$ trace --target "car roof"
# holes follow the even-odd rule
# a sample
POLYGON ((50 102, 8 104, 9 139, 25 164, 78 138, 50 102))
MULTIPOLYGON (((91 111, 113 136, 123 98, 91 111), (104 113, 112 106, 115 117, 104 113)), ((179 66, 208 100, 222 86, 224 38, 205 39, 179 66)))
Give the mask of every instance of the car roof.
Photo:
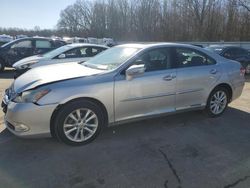
POLYGON ((90 46, 93 47, 98 47, 105 48, 109 48, 109 47, 102 45, 93 44, 89 43, 74 43, 66 45, 73 48, 76 47, 86 47, 84 46, 88 47, 90 46))
POLYGON ((221 49, 230 48, 243 48, 239 46, 233 45, 227 44, 229 45, 211 45, 207 47, 216 48, 223 48, 221 49))
POLYGON ((197 47, 189 44, 175 43, 171 43, 159 42, 157 43, 133 43, 118 45, 121 47, 127 47, 138 48, 142 49, 154 47, 162 47, 160 46, 169 47, 187 47, 191 48, 189 47, 196 49, 200 49, 200 47, 197 47))
POLYGON ((158 47, 181 47, 186 48, 193 49, 206 54, 213 58, 217 60, 221 60, 223 57, 213 52, 211 52, 203 48, 198 47, 190 44, 176 43, 164 43, 158 42, 160 43, 141 43, 127 44, 123 44, 116 47, 125 47, 138 48, 142 50, 144 49, 148 49, 158 47))

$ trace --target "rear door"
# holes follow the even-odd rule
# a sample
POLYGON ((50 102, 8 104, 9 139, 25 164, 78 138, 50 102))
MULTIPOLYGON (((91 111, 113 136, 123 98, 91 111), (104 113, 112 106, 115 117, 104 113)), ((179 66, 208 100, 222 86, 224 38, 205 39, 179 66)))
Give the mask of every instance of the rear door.
POLYGON ((220 76, 221 69, 214 59, 199 51, 191 48, 184 48, 180 47, 175 49, 175 57, 177 64, 177 75, 176 98, 176 109, 178 110, 185 109, 193 107, 199 107, 205 105, 210 89, 216 82, 220 76))

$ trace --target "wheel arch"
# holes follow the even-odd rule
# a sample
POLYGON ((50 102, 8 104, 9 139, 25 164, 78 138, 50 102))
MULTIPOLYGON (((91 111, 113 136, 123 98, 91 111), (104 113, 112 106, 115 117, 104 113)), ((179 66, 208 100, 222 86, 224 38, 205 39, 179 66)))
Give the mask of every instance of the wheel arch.
POLYGON ((211 91, 209 95, 210 97, 210 95, 215 89, 219 88, 223 88, 227 89, 229 96, 229 102, 233 101, 232 100, 233 94, 233 90, 231 85, 227 83, 221 83, 217 85, 211 90, 211 91))
POLYGON ((67 104, 72 103, 70 102, 80 101, 78 102, 85 100, 90 101, 98 105, 101 109, 104 115, 105 125, 108 125, 108 112, 104 104, 100 101, 94 98, 88 97, 79 97, 81 98, 76 98, 68 101, 62 104, 59 104, 53 112, 50 120, 50 131, 52 136, 54 136, 55 135, 53 127, 54 125, 55 119, 57 115, 61 108, 67 104))

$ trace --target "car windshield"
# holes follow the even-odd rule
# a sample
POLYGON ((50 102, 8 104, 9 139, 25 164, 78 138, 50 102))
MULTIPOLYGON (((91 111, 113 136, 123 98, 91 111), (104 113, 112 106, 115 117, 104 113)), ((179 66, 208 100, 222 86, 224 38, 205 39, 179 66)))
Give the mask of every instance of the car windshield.
POLYGON ((115 69, 131 57, 137 52, 141 49, 138 48, 126 47, 113 47, 115 48, 111 48, 101 53, 88 61, 84 63, 81 63, 84 65, 93 68, 105 70, 111 70, 115 69))
POLYGON ((204 48, 208 50, 216 53, 219 54, 222 52, 223 48, 221 47, 215 46, 217 47, 213 46, 215 47, 205 47, 207 48, 204 48))
POLYGON ((61 54, 62 53, 63 53, 68 50, 72 48, 72 47, 65 45, 67 46, 63 46, 51 51, 44 54, 43 57, 50 58, 54 58, 56 56, 61 54))

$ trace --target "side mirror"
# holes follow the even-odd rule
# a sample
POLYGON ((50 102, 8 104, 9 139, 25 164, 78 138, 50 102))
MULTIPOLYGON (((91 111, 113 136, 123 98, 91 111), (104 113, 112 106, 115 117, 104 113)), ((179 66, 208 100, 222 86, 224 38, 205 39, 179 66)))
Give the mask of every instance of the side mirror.
POLYGON ((61 53, 58 57, 59 59, 63 59, 67 57, 66 56, 64 53, 62 55, 61 53))
POLYGON ((144 66, 145 65, 140 64, 142 65, 133 65, 129 67, 126 71, 126 80, 130 81, 131 79, 132 81, 133 77, 141 75, 143 75, 146 69, 144 66))

